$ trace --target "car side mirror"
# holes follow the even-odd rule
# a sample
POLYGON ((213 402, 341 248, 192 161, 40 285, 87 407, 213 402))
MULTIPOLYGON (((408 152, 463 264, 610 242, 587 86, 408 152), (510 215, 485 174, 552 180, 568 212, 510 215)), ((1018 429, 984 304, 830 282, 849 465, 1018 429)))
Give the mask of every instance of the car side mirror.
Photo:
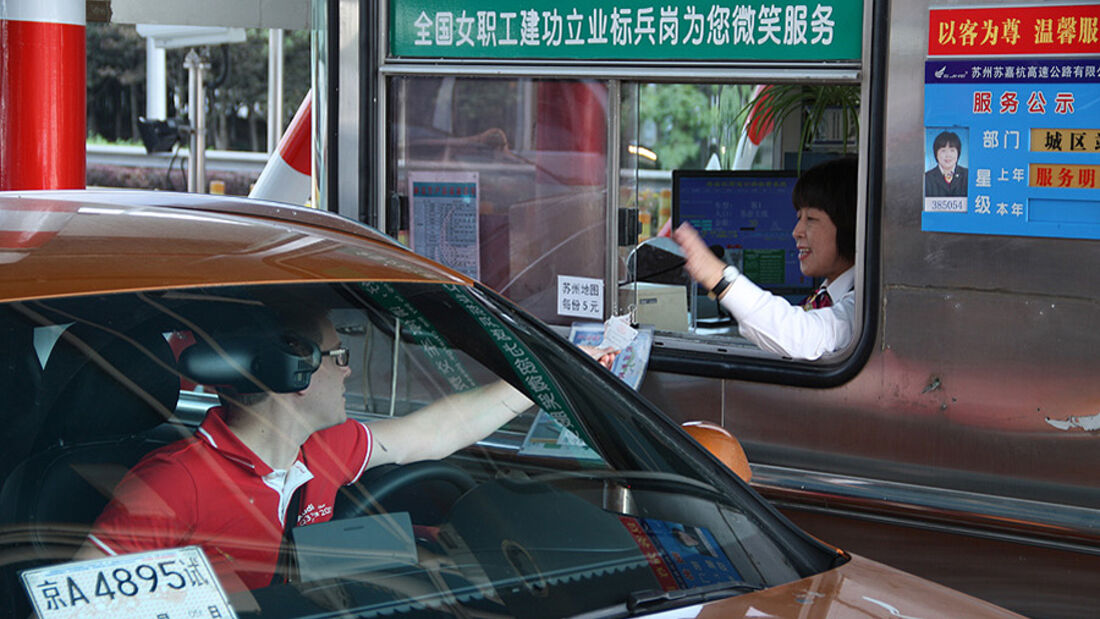
POLYGON ((681 424, 681 428, 691 436, 703 447, 729 468, 746 483, 750 482, 752 474, 746 455, 739 441, 726 429, 714 423, 703 421, 689 421, 681 424))

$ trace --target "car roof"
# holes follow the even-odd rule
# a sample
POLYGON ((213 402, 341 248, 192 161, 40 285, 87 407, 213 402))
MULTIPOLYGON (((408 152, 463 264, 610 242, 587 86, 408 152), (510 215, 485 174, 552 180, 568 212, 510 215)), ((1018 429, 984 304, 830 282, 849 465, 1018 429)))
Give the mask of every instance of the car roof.
POLYGON ((234 284, 324 281, 375 281, 473 284, 470 279, 415 254, 374 229, 339 216, 314 209, 242 198, 168 192, 79 190, 0 192, 0 302, 83 294, 234 284))

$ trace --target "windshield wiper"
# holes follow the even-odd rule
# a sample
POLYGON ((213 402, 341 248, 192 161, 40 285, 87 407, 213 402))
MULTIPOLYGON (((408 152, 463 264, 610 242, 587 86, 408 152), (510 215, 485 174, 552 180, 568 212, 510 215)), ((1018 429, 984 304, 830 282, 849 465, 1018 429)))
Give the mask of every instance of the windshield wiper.
POLYGON ((632 592, 627 597, 626 605, 629 615, 636 615, 642 612, 651 612, 653 608, 673 604, 700 603, 726 597, 735 592, 745 592, 756 591, 766 588, 762 585, 745 582, 729 582, 689 589, 668 591, 649 589, 632 592))

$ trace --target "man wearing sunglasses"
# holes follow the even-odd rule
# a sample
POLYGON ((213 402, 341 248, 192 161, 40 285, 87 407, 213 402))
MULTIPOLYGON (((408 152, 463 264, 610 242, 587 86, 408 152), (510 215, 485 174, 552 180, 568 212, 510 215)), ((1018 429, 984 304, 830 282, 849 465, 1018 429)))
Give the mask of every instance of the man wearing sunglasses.
MULTIPOLYGON (((201 384, 217 384, 221 406, 211 409, 195 434, 146 455, 120 482, 109 505, 99 517, 77 557, 81 559, 197 544, 202 546, 227 590, 253 589, 284 581, 286 573, 279 564, 287 558, 284 542, 289 527, 330 521, 337 490, 358 480, 364 470, 376 466, 442 458, 487 436, 533 403, 504 380, 449 396, 407 415, 365 424, 346 417, 344 380, 350 375, 349 353, 329 319, 291 313, 280 318, 288 330, 279 344, 225 341, 202 352, 198 344, 181 356, 181 370, 201 384), (242 365, 255 369, 246 376, 219 379, 219 372, 242 365), (277 367, 280 372, 264 376, 262 368, 277 367)), ((597 360, 603 351, 590 351, 597 360)))

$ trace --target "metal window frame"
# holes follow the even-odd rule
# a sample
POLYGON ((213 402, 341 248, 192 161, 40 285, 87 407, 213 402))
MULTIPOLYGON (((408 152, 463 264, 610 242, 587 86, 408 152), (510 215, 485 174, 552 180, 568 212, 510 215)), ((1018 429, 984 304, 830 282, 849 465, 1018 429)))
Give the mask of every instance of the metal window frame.
MULTIPOLYGON (((855 340, 846 353, 833 361, 801 362, 786 360, 755 350, 735 350, 725 344, 702 345, 672 336, 658 337, 649 366, 655 371, 823 388, 841 385, 856 375, 870 356, 878 330, 880 243, 878 231, 881 217, 883 130, 888 7, 885 1, 867 0, 864 5, 862 62, 617 62, 496 60, 487 62, 464 59, 410 59, 389 57, 389 3, 372 3, 360 10, 359 85, 360 160, 357 192, 360 218, 380 229, 386 229, 387 156, 372 156, 388 152, 388 81, 395 76, 444 76, 549 79, 573 78, 606 81, 614 102, 608 126, 608 193, 607 198, 608 246, 613 248, 618 195, 618 145, 621 140, 619 93, 623 81, 683 83, 699 82, 782 83, 844 83, 861 85, 859 182, 862 189, 857 207, 857 247, 862 248, 856 267, 857 313, 860 317, 855 340)), ((617 304, 618 261, 614 251, 608 251, 605 273, 605 304, 613 312, 617 304)), ((329 187, 339 188, 338 169, 329 164, 329 187)))

